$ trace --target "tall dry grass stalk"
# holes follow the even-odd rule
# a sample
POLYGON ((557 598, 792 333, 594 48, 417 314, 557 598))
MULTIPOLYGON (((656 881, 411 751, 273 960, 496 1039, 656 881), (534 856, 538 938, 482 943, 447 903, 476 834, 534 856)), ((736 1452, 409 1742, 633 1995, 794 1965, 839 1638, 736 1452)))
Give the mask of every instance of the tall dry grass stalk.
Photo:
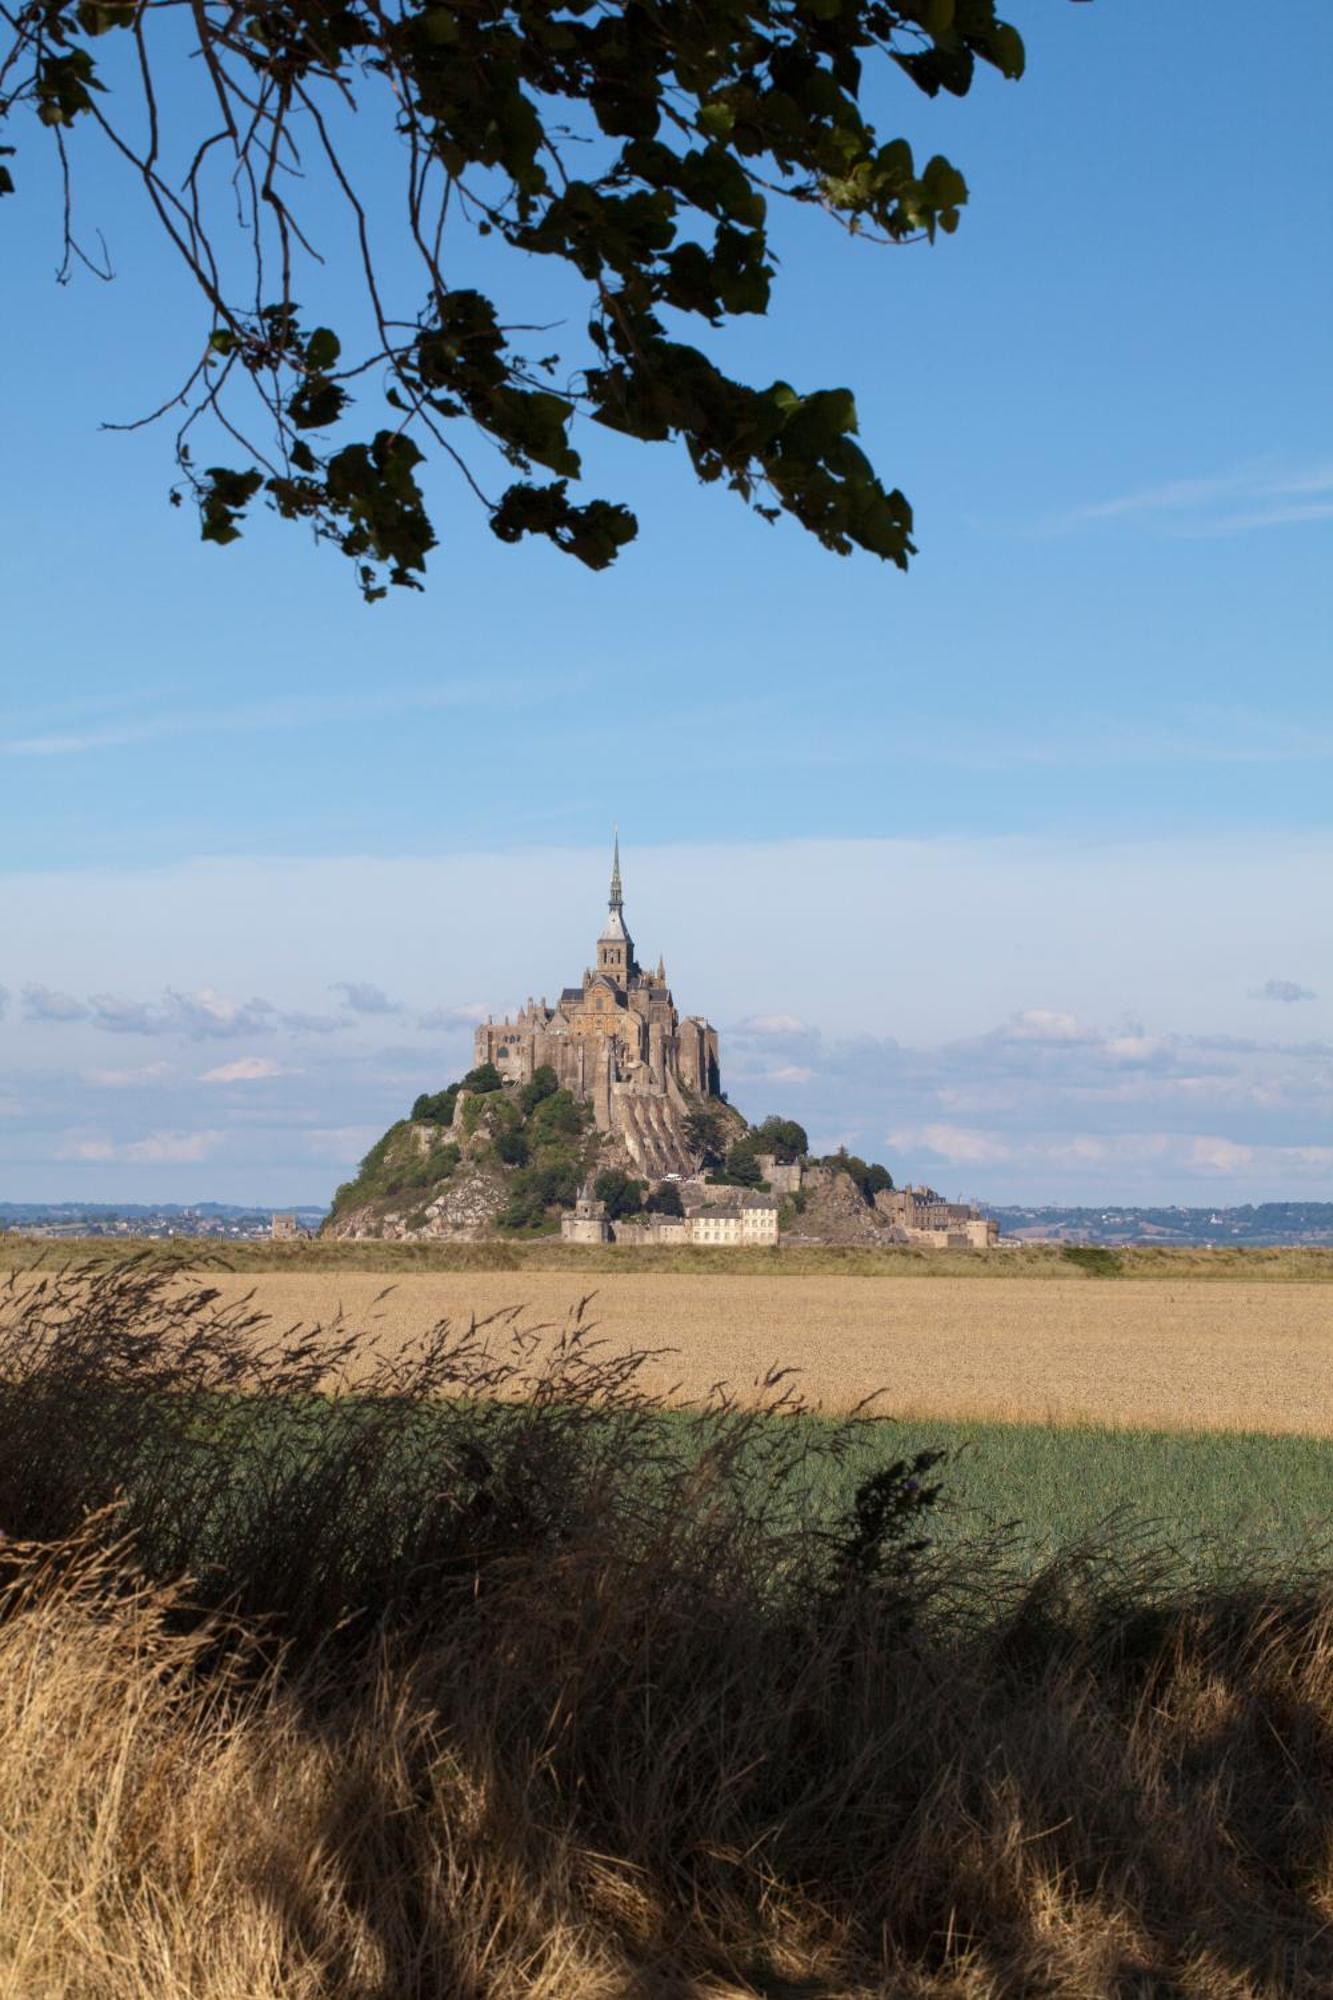
MULTIPOLYGON (((392 1583, 395 1593, 332 1642, 312 1626, 308 1594, 277 1591, 257 1632, 198 1608, 207 1586, 142 1576, 152 1523, 117 1542, 136 1505, 0 1553, 0 1994, 31 2000, 695 2000, 722 1995, 991 2000, 1010 1995, 1248 2000, 1333 1993, 1333 1591, 1312 1582, 1183 1592, 1150 1553, 1078 1551, 1021 1585, 973 1555, 966 1575, 899 1561, 903 1542, 810 1521, 748 1486, 755 1436, 730 1453, 729 1415, 696 1434, 691 1463, 659 1457, 638 1480, 612 1463, 617 1422, 649 1424, 627 1381, 568 1409, 549 1385, 589 1386, 577 1343, 558 1343, 565 1372, 528 1378, 547 1398, 494 1411, 469 1394, 450 1417, 455 1527, 426 1592, 400 1589, 402 1570, 319 1556, 326 1576, 392 1583), (512 1511, 498 1540, 458 1498, 493 1489, 519 1435, 550 1501, 558 1474, 573 1488, 557 1513, 512 1511), (494 1422, 485 1481, 460 1461, 472 1421, 494 1422)), ((31 1454, 38 1411, 60 1401, 41 1350, 0 1342, 0 1386, 31 1454)), ((761 1487, 801 1464, 799 1431, 780 1418, 761 1487)), ((87 1393, 69 1438, 92 1437, 95 1379, 65 1351, 66 1380, 87 1393)), ((207 1591, 220 1603, 236 1583, 245 1543, 233 1537, 207 1591)), ((166 1439, 198 1440, 172 1413, 145 1448, 158 1478, 166 1439)), ((382 1509, 354 1517, 353 1541, 391 1519, 382 1509)))

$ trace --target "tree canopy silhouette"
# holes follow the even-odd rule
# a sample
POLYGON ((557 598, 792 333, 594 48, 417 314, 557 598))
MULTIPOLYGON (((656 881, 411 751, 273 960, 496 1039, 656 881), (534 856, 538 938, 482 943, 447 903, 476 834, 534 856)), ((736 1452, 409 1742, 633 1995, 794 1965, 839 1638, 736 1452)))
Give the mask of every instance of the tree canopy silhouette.
POLYGON ((94 127, 134 176, 202 296, 201 337, 155 417, 176 416, 177 500, 193 495, 206 540, 232 542, 259 496, 351 557, 367 598, 419 583, 437 534, 418 477, 432 447, 452 461, 505 543, 535 534, 599 570, 637 533, 634 515, 616 500, 574 497, 583 470, 573 431, 581 417, 638 440, 681 440, 700 479, 723 482, 770 519, 788 513, 840 555, 859 547, 904 568, 914 550, 908 500, 882 483, 858 445, 852 392, 737 381, 682 332, 768 310, 774 267, 769 232, 774 197, 817 207, 852 234, 896 244, 955 230, 968 191, 961 173, 941 155, 919 163, 904 138, 881 140, 862 107, 864 62, 882 57, 925 94, 968 92, 978 62, 1017 78, 1024 46, 987 0, 322 0, 36 0, 0 9, 0 194, 23 192, 29 115, 54 143, 65 194, 65 265, 111 271, 78 222, 85 137, 94 127), (562 327, 560 352, 543 352, 552 328, 515 324, 495 297, 451 277, 458 231, 572 268, 586 297, 586 329, 562 327), (336 325, 311 322, 298 297, 350 265, 363 300, 336 325), (333 241, 334 203, 350 232, 333 241))

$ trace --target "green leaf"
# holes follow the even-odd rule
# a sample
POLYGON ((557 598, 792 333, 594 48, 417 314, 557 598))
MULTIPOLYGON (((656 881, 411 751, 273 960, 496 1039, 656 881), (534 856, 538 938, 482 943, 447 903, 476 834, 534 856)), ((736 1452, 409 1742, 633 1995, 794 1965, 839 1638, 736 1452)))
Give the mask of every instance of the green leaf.
POLYGON ((442 7, 433 7, 422 17, 427 40, 435 46, 445 46, 457 43, 460 33, 456 17, 449 9, 442 7))
POLYGON ((292 423, 302 429, 324 429, 336 422, 348 400, 346 392, 336 383, 323 376, 311 376, 299 385, 287 400, 287 414, 292 423))
POLYGON ((728 140, 734 129, 735 117, 730 105, 721 101, 715 101, 702 106, 697 114, 696 123, 699 130, 711 138, 722 141, 728 140))
POLYGON ((311 332, 306 344, 306 363, 310 369, 319 372, 326 372, 335 365, 341 354, 341 343, 331 329, 320 327, 311 332))

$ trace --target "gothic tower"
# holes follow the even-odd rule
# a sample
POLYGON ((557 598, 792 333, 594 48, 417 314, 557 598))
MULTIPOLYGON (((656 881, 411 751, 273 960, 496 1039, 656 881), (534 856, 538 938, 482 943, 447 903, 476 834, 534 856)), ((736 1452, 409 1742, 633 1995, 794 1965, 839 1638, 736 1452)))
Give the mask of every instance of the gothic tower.
POLYGON ((608 916, 597 943, 596 970, 623 988, 627 987, 635 969, 633 941, 625 925, 623 914, 623 898, 617 828, 615 836, 608 916))

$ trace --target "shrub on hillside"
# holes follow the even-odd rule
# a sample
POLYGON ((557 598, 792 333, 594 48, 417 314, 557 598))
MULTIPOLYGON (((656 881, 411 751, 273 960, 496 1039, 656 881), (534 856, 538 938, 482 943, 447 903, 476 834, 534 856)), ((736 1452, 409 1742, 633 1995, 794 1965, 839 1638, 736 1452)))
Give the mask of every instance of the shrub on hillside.
POLYGON ((555 1070, 548 1065, 541 1065, 535 1069, 532 1077, 519 1093, 519 1102, 524 1117, 530 1116, 540 1103, 554 1094, 559 1087, 555 1070))
POLYGON ((770 1115, 751 1134, 756 1152, 773 1155, 778 1162, 786 1164, 805 1158, 810 1148, 805 1129, 796 1121, 770 1115))
POLYGON ((732 1184, 746 1188, 759 1188, 763 1183, 763 1177, 756 1153, 754 1139, 750 1137, 733 1144, 726 1155, 726 1178, 732 1184))
POLYGON ((525 1230, 538 1228, 548 1221, 550 1209, 573 1207, 577 1198, 580 1181, 580 1167, 577 1160, 548 1150, 542 1154, 536 1163, 516 1173, 511 1182, 506 1204, 498 1219, 499 1226, 507 1230, 525 1230))
POLYGON ((644 1205, 648 1211, 678 1218, 683 1216, 684 1208, 678 1186, 672 1182, 664 1182, 650 1193, 644 1205))
POLYGON ((462 1087, 475 1095, 483 1095, 499 1091, 503 1086, 503 1080, 494 1064, 488 1060, 470 1071, 463 1080, 462 1087))
POLYGON ((593 1191, 595 1198, 605 1204, 608 1218, 613 1221, 639 1214, 643 1208, 644 1183, 630 1176, 619 1168, 608 1168, 599 1173, 594 1183, 593 1191))
POLYGON ((526 1166, 530 1156, 529 1142, 521 1126, 508 1126, 498 1132, 494 1141, 496 1155, 506 1165, 518 1167, 526 1166))
POLYGON ((414 1101, 410 1115, 413 1121, 434 1123, 445 1127, 452 1124, 458 1096, 461 1086, 455 1082, 439 1093, 429 1094, 423 1093, 414 1101))
POLYGON ((704 1168, 718 1168, 722 1166, 727 1140, 728 1127, 720 1113, 711 1109, 699 1108, 689 1114, 685 1122, 684 1131, 686 1144, 704 1168))
POLYGON ((825 1167, 844 1174, 853 1182, 865 1203, 871 1206, 877 1193, 893 1191, 894 1183, 891 1175, 885 1167, 877 1163, 870 1163, 842 1148, 837 1154, 826 1157, 819 1163, 825 1167))
POLYGON ((558 1089, 543 1096, 532 1111, 528 1123, 528 1131, 531 1144, 536 1147, 580 1136, 591 1121, 591 1107, 581 1103, 566 1089, 558 1089))

